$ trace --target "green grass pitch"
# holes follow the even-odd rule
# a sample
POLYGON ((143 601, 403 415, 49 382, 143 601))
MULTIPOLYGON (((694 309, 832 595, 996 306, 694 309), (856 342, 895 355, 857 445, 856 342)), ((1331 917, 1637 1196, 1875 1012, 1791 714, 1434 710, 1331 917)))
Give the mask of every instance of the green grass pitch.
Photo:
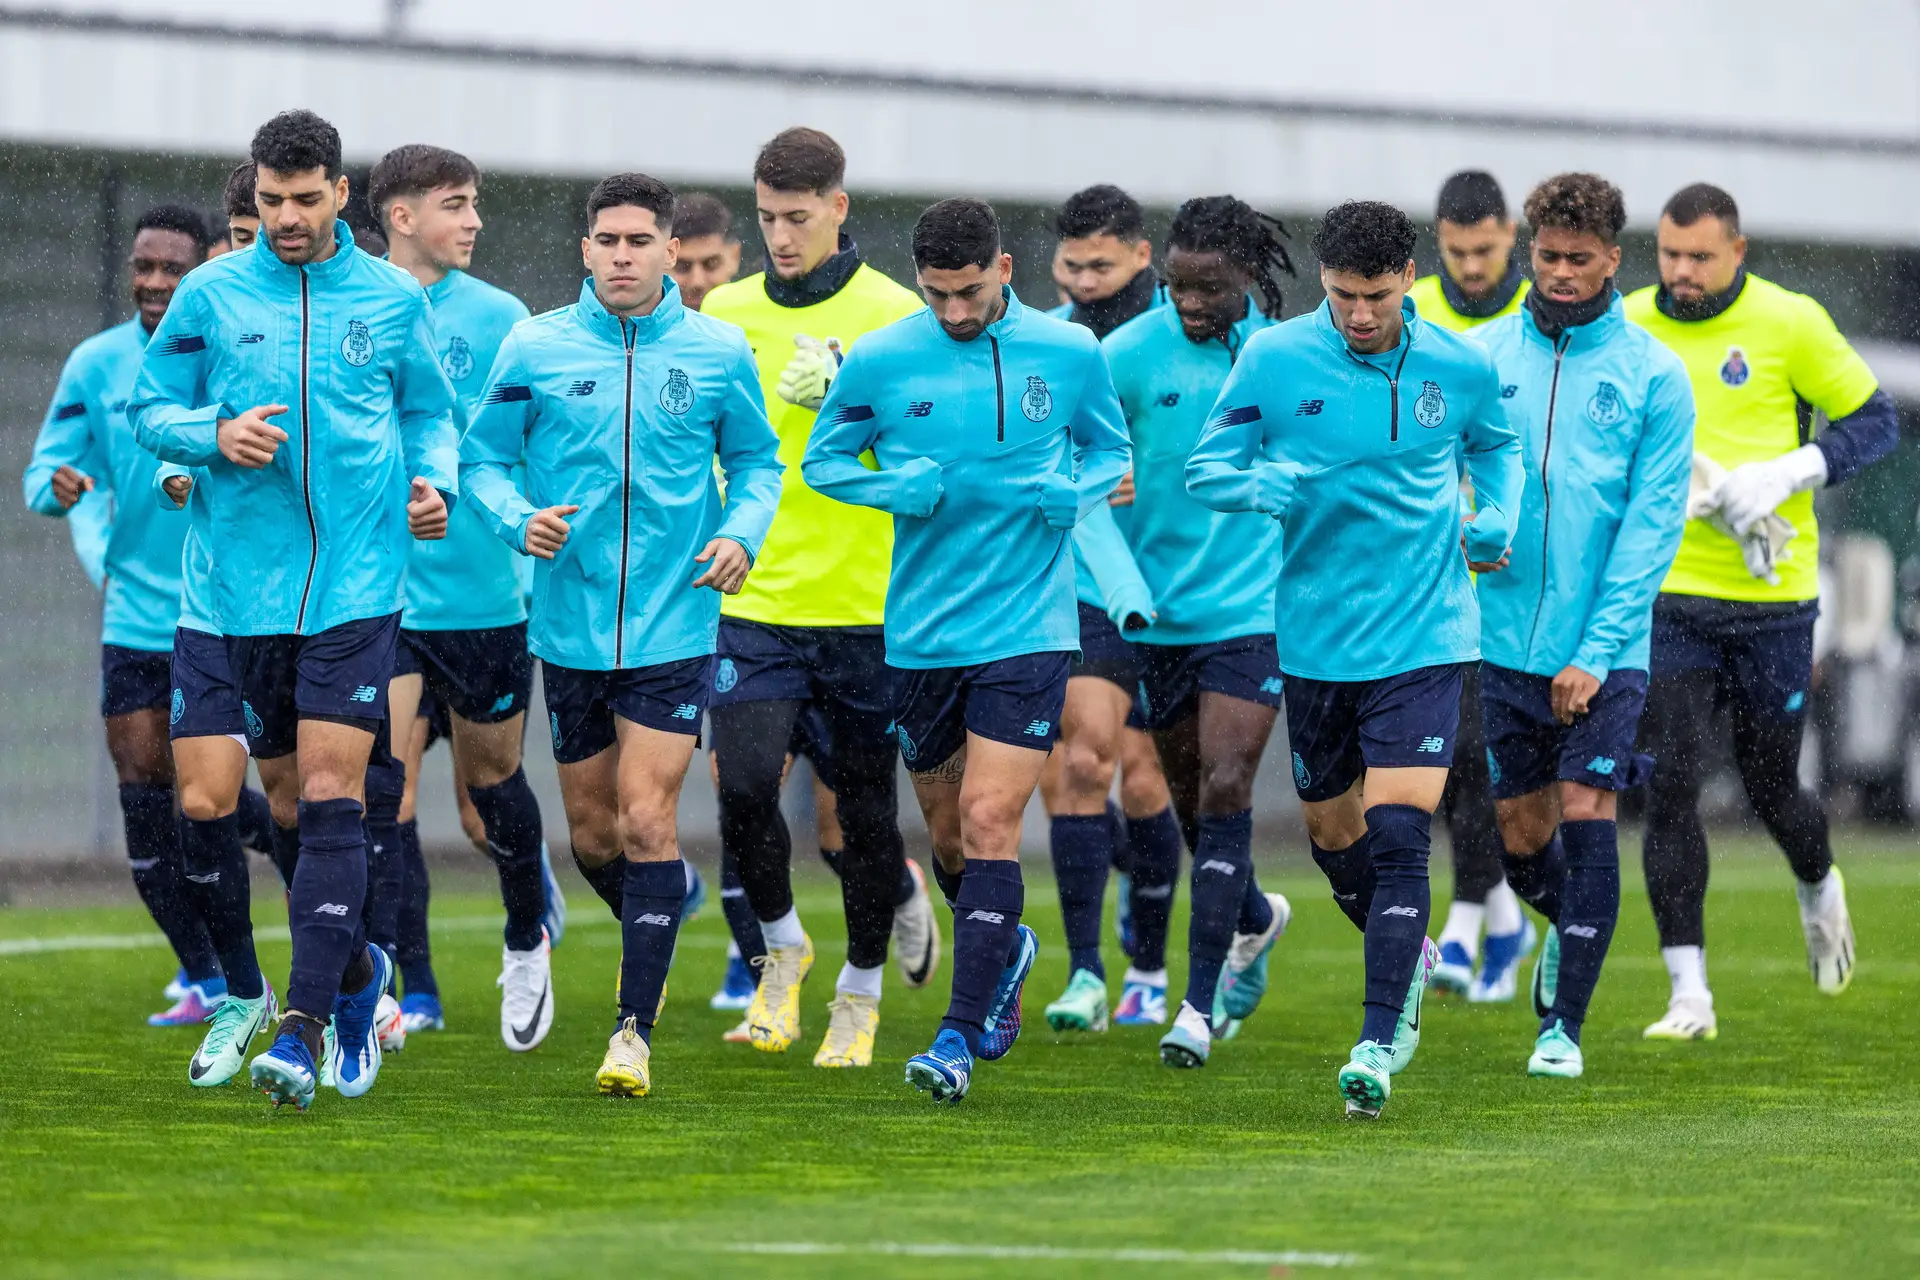
MULTIPOLYGON (((1030 872, 1027 918, 1041 933, 1043 955, 1026 992, 1027 1031, 1009 1060, 979 1068, 972 1096, 958 1108, 935 1107, 901 1083, 903 1059, 927 1044, 945 1000, 947 967, 928 991, 906 992, 891 971, 874 1068, 830 1073, 810 1066, 840 956, 837 892, 809 874, 800 898, 822 956, 806 989, 804 1043, 782 1057, 720 1042, 735 1017, 705 1007, 723 966, 724 924, 713 907, 685 930, 655 1051, 654 1096, 634 1102, 598 1098, 591 1083, 610 1025, 619 935, 585 887, 568 875, 574 925, 555 957, 557 1022, 538 1052, 509 1056, 497 1038, 498 907, 475 879, 437 894, 435 943, 450 1030, 416 1037, 361 1101, 323 1091, 310 1113, 278 1112, 244 1087, 192 1091, 184 1070, 198 1033, 145 1028, 170 964, 163 948, 27 951, 19 939, 152 933, 138 906, 0 910, 0 1275, 140 1275, 597 1276, 1249 1276, 1321 1274, 1327 1266, 1378 1276, 1920 1275, 1920 1032, 1920 857, 1908 839, 1847 834, 1841 838, 1861 961, 1851 992, 1829 1000, 1811 987, 1785 864, 1758 840, 1720 839, 1708 920, 1721 1038, 1697 1045, 1649 1045, 1638 1032, 1662 1010, 1667 987, 1631 848, 1621 926, 1585 1038, 1589 1074, 1579 1082, 1530 1081, 1523 1072, 1535 1027, 1525 1008, 1430 1004, 1422 1046, 1379 1123, 1345 1122, 1334 1076, 1358 1027, 1361 947, 1309 864, 1289 855, 1262 859, 1265 880, 1296 903, 1265 1007, 1201 1072, 1163 1069, 1148 1028, 1063 1039, 1039 1015, 1066 978, 1052 883, 1030 872)), ((262 945, 269 975, 285 975, 287 946, 262 945)), ((279 925, 278 898, 260 897, 255 919, 279 925)))

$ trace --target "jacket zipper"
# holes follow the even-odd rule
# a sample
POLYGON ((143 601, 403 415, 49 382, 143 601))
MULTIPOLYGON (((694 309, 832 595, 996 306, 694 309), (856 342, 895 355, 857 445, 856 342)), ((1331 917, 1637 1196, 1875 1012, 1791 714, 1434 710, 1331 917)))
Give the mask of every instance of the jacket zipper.
POLYGON ((629 560, 633 365, 635 331, 626 317, 621 317, 622 336, 625 353, 625 384, 623 418, 622 504, 620 574, 617 597, 615 668, 623 667, 624 628, 629 560))
POLYGON ((1392 375, 1354 354, 1350 348, 1346 348, 1349 358, 1362 367, 1376 372, 1388 380, 1390 397, 1390 441, 1397 442, 1399 417, 1398 386, 1405 362, 1410 353, 1411 341, 1410 337, 1402 348, 1400 358, 1392 375))
POLYGON ((300 348, 301 486, 310 539, 310 558, 296 619, 295 633, 304 631, 304 620, 317 567, 318 548, 316 523, 311 492, 311 471, 312 437, 310 427, 310 298, 308 274, 302 266, 300 270, 301 313, 300 348))
POLYGON ((1530 661, 1545 598, 1547 554, 1550 538, 1551 507, 1552 503, 1548 472, 1553 436, 1554 418, 1557 400, 1557 387, 1565 351, 1570 342, 1571 332, 1562 334, 1554 343, 1554 361, 1546 416, 1540 468, 1543 496, 1542 548, 1540 595, 1529 634, 1527 656, 1530 661))
POLYGON ((996 338, 989 332, 989 337, 996 382, 997 442, 1005 442, 1005 414, 1004 381, 999 346, 996 338))

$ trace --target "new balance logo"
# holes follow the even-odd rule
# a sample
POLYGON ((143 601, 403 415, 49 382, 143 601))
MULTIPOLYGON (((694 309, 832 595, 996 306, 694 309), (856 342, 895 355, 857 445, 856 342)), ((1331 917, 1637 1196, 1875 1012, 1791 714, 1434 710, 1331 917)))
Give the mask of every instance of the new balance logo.
POLYGON ((981 910, 972 910, 966 918, 970 921, 978 920, 989 924, 998 925, 1005 923, 1005 917, 1003 913, 981 910))
POLYGON ((377 686, 368 685, 356 687, 349 700, 356 703, 371 704, 375 702, 378 694, 377 686))
POLYGON ((1616 771, 1617 763, 1612 757, 1596 756, 1586 766, 1587 771, 1609 778, 1616 771))
POLYGON ((1237 870, 1234 864, 1220 859, 1209 859, 1199 865, 1198 870, 1205 871, 1211 871, 1231 875, 1237 870))
POLYGON ((263 343, 266 335, 260 333, 248 333, 240 336, 236 341, 236 345, 251 345, 263 343))
POLYGON ((335 903, 323 903, 314 909, 313 914, 326 914, 338 917, 345 917, 350 909, 345 904, 335 903))
POLYGON ((672 712, 672 718, 679 720, 696 720, 700 712, 698 706, 694 704, 678 704, 672 712))
POLYGON ((906 416, 910 418, 924 418, 930 416, 933 408, 933 401, 912 401, 906 411, 906 416))
POLYGON ((499 714, 507 711, 514 705, 515 694, 508 693, 495 700, 491 708, 491 714, 499 714))
POLYGON ((643 913, 634 919, 632 923, 639 925, 647 925, 661 927, 670 927, 673 923, 672 917, 658 913, 643 913))
POLYGON ((1517 384, 1503 384, 1501 387, 1501 397, 1504 399, 1513 399, 1517 394, 1518 388, 1517 384))
POLYGON ((186 873, 186 878, 193 883, 202 884, 213 884, 218 883, 220 876, 218 871, 203 875, 197 875, 190 873, 186 873))
POLYGON ((1594 926, 1578 925, 1562 925, 1560 930, 1563 934, 1584 939, 1592 939, 1598 937, 1598 930, 1594 926))
POLYGON ((1261 682, 1260 689, 1262 693, 1278 695, 1283 694, 1284 688, 1282 680, 1276 677, 1267 677, 1261 682))
POLYGON ((1169 899, 1173 889, 1173 885, 1155 886, 1141 886, 1135 883, 1131 889, 1130 896, 1134 899, 1158 900, 1169 899))
POLYGON ((1413 919, 1418 919, 1421 913, 1417 908, 1406 906, 1392 906, 1381 911, 1384 916, 1395 916, 1413 919))
POLYGON ((1035 720, 1030 722, 1023 732, 1026 736, 1046 737, 1052 727, 1051 722, 1047 720, 1035 720))
POLYGON ((1159 406, 1169 408, 1177 406, 1180 399, 1180 392, 1168 392, 1161 395, 1156 402, 1159 406))
POLYGON ((1444 738, 1435 736, 1424 737, 1416 750, 1421 753, 1437 754, 1443 752, 1446 744, 1444 738))
POLYGON ((1302 399, 1295 410, 1296 416, 1317 416, 1322 413, 1325 403, 1323 399, 1302 399))
POLYGON ((568 396, 579 397, 589 396, 593 393, 597 384, 594 380, 573 381, 569 386, 566 393, 568 396))

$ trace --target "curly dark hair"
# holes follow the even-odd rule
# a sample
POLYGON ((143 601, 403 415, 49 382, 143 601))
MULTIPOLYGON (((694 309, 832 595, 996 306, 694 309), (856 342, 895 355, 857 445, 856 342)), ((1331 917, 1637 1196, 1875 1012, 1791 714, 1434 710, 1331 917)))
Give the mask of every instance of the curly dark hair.
POLYGON ((1168 246, 1194 252, 1218 252, 1250 274, 1262 297, 1262 311, 1271 318, 1279 316, 1283 304, 1279 275, 1297 274, 1283 241, 1290 236, 1284 224, 1230 195, 1192 198, 1177 209, 1168 237, 1168 246))
POLYGON ((328 180, 337 180, 343 173, 342 144, 338 129, 312 111, 300 109, 282 112, 260 126, 251 140, 250 159, 259 167, 285 174, 322 168, 328 180))
POLYGON ((1578 233, 1591 233, 1611 247, 1627 223, 1624 197, 1616 186, 1595 174, 1571 171, 1545 179, 1531 191, 1523 206, 1524 217, 1535 231, 1548 227, 1578 233))
POLYGON ((1100 183, 1077 192, 1063 204, 1055 219, 1055 232, 1061 239, 1080 239, 1108 233, 1123 241, 1136 242, 1146 237, 1144 213, 1138 201, 1119 187, 1100 183))
POLYGON ((1412 258, 1417 238, 1413 222, 1403 211, 1392 205, 1375 201, 1349 201, 1328 210, 1310 245, 1323 268, 1354 273, 1368 278, 1402 272, 1412 258))

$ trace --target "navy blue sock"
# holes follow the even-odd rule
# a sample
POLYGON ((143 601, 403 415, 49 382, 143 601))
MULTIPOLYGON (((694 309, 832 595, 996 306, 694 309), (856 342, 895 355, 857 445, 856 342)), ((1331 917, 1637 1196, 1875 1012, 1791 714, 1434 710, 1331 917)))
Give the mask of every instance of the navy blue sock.
POLYGON ((1560 829, 1565 848, 1566 878, 1559 927, 1561 944, 1556 1000, 1548 1018, 1558 1017, 1576 1044, 1616 926, 1620 903, 1620 881, 1616 822, 1609 820, 1564 821, 1560 829))
POLYGON ((237 817, 232 815, 210 821, 181 820, 183 874, 217 954, 231 995, 255 1000, 264 993, 264 983, 255 952, 250 915, 249 881, 244 851, 240 848, 237 817))
POLYGON ((1131 852, 1133 944, 1132 958, 1134 967, 1149 973, 1164 969, 1166 944, 1180 865, 1181 835, 1171 807, 1147 818, 1126 820, 1127 842, 1131 852))
POLYGON ((137 892, 173 949, 190 982, 204 982, 219 976, 217 955, 198 906, 190 894, 182 872, 180 821, 175 812, 172 786, 122 782, 119 792, 130 871, 137 892))
POLYGON ((937 884, 950 909, 956 909, 958 902, 965 871, 953 872, 945 870, 937 856, 933 860, 933 873, 937 884))
POLYGON ((1051 854, 1058 890, 1071 970, 1087 969, 1103 979, 1106 975, 1100 952, 1101 917, 1108 876, 1113 855, 1112 840, 1114 825, 1108 813, 1093 815, 1062 815, 1051 818, 1051 854))
POLYGON ((1242 934, 1262 934, 1273 922, 1273 910, 1265 895, 1251 866, 1250 860, 1248 877, 1236 926, 1236 932, 1242 934))
POLYGON ((292 960, 285 1006, 324 1022, 329 1017, 348 967, 356 958, 356 941, 363 937, 363 909, 367 888, 367 856, 362 804, 348 797, 299 804, 300 855, 290 892, 289 917, 292 936, 292 960))
MULTIPOLYGON (((748 900, 735 858, 724 848, 721 857, 720 892, 721 908, 736 946, 742 956, 750 965, 754 959, 768 953, 760 923, 748 900)), ((753 971, 757 980, 759 971, 756 967, 753 971)))
POLYGON ((363 922, 370 940, 393 956, 397 954, 398 918, 401 907, 404 871, 401 854, 398 816, 404 793, 405 769, 396 759, 370 766, 367 775, 365 812, 363 817, 367 854, 368 880, 363 922))
POLYGON ((1561 915, 1563 894, 1567 879, 1567 856, 1560 831, 1556 830, 1551 840, 1542 850, 1530 855, 1519 855, 1503 849, 1502 858, 1506 880, 1517 896, 1552 922, 1557 923, 1561 915))
POLYGON ((406 994, 438 995, 437 982, 432 966, 428 926, 430 899, 430 882, 419 839, 417 821, 407 821, 398 825, 403 873, 401 907, 398 918, 396 960, 406 994))
POLYGON ((1327 850, 1309 841, 1313 859, 1327 877, 1337 905, 1362 933, 1366 931, 1377 881, 1366 835, 1342 850, 1327 850))
POLYGON ((1204 1016, 1211 1016, 1217 985, 1239 918, 1247 882, 1251 875, 1251 809, 1223 815, 1201 815, 1190 880, 1192 904, 1189 931, 1189 968, 1185 1001, 1204 1016))
POLYGON ((271 856, 273 849, 273 823, 269 801, 262 792, 243 786, 240 792, 237 811, 243 848, 271 856))
POLYGON ((1133 852, 1127 837, 1127 819, 1119 805, 1109 799, 1105 810, 1111 830, 1111 850, 1110 859, 1112 870, 1123 875, 1131 875, 1133 868, 1133 852))
POLYGON ((545 904, 540 855, 543 841, 542 820, 538 802, 523 769, 518 769, 507 779, 492 787, 468 787, 468 793, 482 822, 497 865, 502 900, 507 914, 504 937, 506 948, 522 952, 536 949, 541 941, 545 904))
POLYGON ((841 862, 843 854, 843 849, 829 849, 823 846, 819 850, 822 860, 833 874, 839 877, 842 873, 841 862))
POLYGON ((283 882, 283 888, 290 892, 300 856, 300 834, 298 826, 284 827, 273 824, 270 836, 269 858, 274 864, 283 882))
MULTIPOLYGON (((624 856, 618 854, 606 863, 598 867, 590 866, 582 860, 576 848, 572 853, 576 866, 583 877, 609 907, 617 921, 622 919, 626 872, 624 856)), ((685 886, 683 881, 682 892, 684 896, 685 886)))
POLYGON ((686 887, 684 863, 679 858, 661 862, 633 862, 621 858, 617 864, 623 868, 623 903, 621 913, 622 954, 618 1028, 628 1017, 635 1018, 641 1038, 649 1041, 677 938, 686 887))
POLYGON ((953 973, 950 1003, 940 1028, 960 1033, 970 1052, 977 1055, 991 1001, 1011 949, 1017 945, 1017 931, 1024 905, 1024 881, 1018 861, 968 859, 955 901, 953 973))
POLYGON ((1431 907, 1427 867, 1431 846, 1431 813, 1405 805, 1377 805, 1367 809, 1368 847, 1377 880, 1365 934, 1365 1013, 1360 1040, 1391 1044, 1415 968, 1420 959, 1431 907))
POLYGON ((1182 816, 1177 820, 1184 845, 1190 853, 1197 852, 1199 846, 1200 828, 1198 817, 1191 818, 1182 816))

